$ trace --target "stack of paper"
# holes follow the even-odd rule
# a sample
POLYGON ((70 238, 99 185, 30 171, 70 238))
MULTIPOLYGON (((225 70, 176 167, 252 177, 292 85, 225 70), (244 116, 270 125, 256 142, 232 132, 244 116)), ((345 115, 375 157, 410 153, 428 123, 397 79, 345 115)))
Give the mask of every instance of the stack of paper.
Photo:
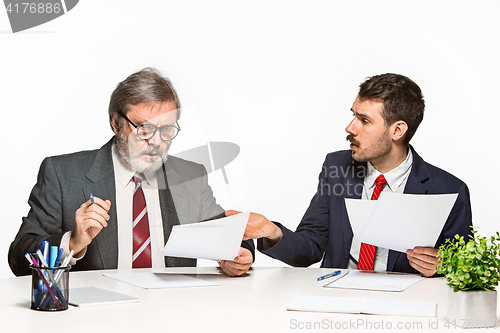
POLYGON ((444 225, 459 194, 425 195, 401 194, 383 192, 378 200, 345 199, 346 206, 349 218, 355 237, 361 242, 385 248, 403 252, 416 246, 429 247, 434 247, 444 225))

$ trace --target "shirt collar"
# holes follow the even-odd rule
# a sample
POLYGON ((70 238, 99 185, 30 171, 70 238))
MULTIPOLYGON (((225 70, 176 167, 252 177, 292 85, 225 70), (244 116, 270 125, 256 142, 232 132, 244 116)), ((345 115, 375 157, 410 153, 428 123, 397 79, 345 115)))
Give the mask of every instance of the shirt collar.
MULTIPOLYGON (((411 149, 408 149, 408 153, 406 159, 398 166, 392 170, 383 174, 387 181, 387 184, 390 188, 392 192, 395 192, 407 177, 412 166, 413 159, 413 155, 411 149)), ((367 164, 367 171, 366 182, 369 186, 370 189, 374 187, 376 178, 381 174, 369 161, 367 164)))
MULTIPOLYGON (((126 188, 130 183, 135 184, 132 178, 135 174, 131 167, 126 163, 118 151, 118 148, 116 147, 116 143, 113 143, 112 148, 112 157, 114 168, 115 176, 119 183, 122 188, 126 188)), ((142 185, 153 186, 153 183, 156 179, 156 172, 148 172, 143 172, 145 178, 142 185)))

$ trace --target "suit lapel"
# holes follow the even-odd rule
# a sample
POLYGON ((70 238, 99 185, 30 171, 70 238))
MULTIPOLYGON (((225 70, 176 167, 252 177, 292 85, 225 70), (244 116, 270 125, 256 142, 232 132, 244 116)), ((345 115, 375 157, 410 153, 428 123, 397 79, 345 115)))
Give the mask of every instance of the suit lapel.
MULTIPOLYGON (((345 183, 346 193, 345 198, 361 199, 362 195, 363 187, 363 182, 366 175, 367 169, 367 164, 358 162, 351 158, 352 162, 351 167, 347 169, 349 171, 353 170, 353 172, 347 172, 345 176, 345 183)), ((342 220, 346 222, 341 226, 343 227, 344 249, 344 258, 346 258, 344 265, 346 268, 350 255, 350 250, 353 238, 353 234, 352 227, 350 223, 345 205, 345 201, 343 198, 344 202, 344 210, 345 218, 342 220)))
POLYGON ((425 184, 429 178, 429 174, 426 165, 424 161, 415 151, 412 146, 410 146, 413 156, 412 169, 408 178, 405 188, 404 193, 415 194, 427 194, 428 190, 425 184))
MULTIPOLYGON (((159 194, 160 208, 162 216, 164 232, 164 239, 165 245, 169 238, 173 227, 173 226, 186 223, 187 219, 186 212, 188 211, 187 202, 187 194, 185 189, 182 185, 181 179, 177 172, 172 168, 164 164, 157 174, 159 189, 159 194)), ((165 263, 166 267, 185 267, 196 266, 196 259, 171 257, 165 256, 165 263)))
POLYGON ((176 217, 168 215, 166 217, 178 219, 178 224, 185 224, 195 222, 190 219, 188 214, 189 210, 188 194, 184 182, 185 182, 169 160, 162 166, 164 167, 158 173, 158 179, 165 179, 165 184, 160 185, 160 197, 164 197, 164 195, 170 193, 170 198, 173 202, 174 206, 174 210, 170 210, 170 212, 176 211, 176 217))
POLYGON ((118 261, 118 247, 117 224, 116 202, 115 181, 111 150, 114 138, 113 138, 99 150, 92 166, 89 170, 86 177, 92 182, 83 188, 84 194, 87 201, 91 193, 104 200, 109 200, 113 203, 108 213, 110 217, 107 227, 102 229, 92 242, 93 246, 97 249, 96 253, 99 257, 101 262, 102 268, 116 268, 118 261))
MULTIPOLYGON (((411 194, 427 194, 428 190, 425 184, 429 178, 429 174, 426 165, 424 161, 415 151, 411 145, 410 148, 412 150, 413 156, 412 169, 408 178, 405 188, 404 193, 411 194)), ((389 254, 388 258, 387 269, 389 271, 393 271, 395 265, 401 253, 397 251, 389 250, 389 254)))
POLYGON ((176 182, 175 177, 168 177, 165 166, 164 164, 157 174, 158 178, 157 176, 159 187, 159 196, 160 206, 164 228, 164 240, 166 244, 170 235, 172 229, 174 225, 178 225, 180 224, 175 204, 173 200, 172 195, 169 184, 171 182, 175 184, 176 182))

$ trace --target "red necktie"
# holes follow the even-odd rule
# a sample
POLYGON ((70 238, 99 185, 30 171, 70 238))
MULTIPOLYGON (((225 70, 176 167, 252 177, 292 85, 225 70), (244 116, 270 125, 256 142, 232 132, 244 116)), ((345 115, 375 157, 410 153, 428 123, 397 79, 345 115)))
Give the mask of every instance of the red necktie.
POLYGON ((134 194, 133 195, 133 251, 132 268, 152 268, 151 255, 151 242, 149 228, 148 216, 145 197, 142 187, 142 182, 145 177, 142 173, 136 173, 133 178, 136 185, 134 194))
MULTIPOLYGON (((376 246, 364 243, 361 243, 361 247, 360 252, 358 263, 358 270, 373 270, 375 254, 376 246)), ((376 186, 374 190, 372 195, 371 200, 378 200, 384 186, 387 182, 384 176, 382 174, 377 177, 376 182, 376 186)))

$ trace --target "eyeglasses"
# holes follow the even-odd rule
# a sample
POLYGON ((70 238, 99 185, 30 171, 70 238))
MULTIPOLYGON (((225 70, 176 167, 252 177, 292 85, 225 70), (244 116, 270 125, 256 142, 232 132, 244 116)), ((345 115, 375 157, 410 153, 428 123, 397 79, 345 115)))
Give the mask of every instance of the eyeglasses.
POLYGON ((161 127, 157 127, 151 124, 145 124, 138 126, 133 123, 125 114, 119 113, 122 117, 126 119, 129 123, 137 129, 137 135, 139 139, 144 140, 148 140, 152 138, 156 133, 158 129, 160 132, 160 138, 164 141, 170 141, 174 139, 177 135, 181 129, 179 125, 176 120, 176 125, 168 125, 161 127))

